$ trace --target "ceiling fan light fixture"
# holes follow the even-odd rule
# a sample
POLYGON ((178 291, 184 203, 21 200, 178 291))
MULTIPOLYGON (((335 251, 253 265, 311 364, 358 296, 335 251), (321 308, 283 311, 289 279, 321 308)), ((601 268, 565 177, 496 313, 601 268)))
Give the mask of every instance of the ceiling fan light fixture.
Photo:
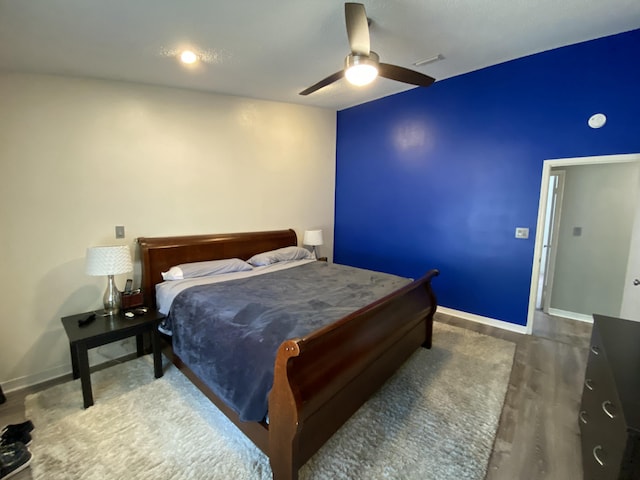
MULTIPOLYGON (((426 88, 435 82, 435 78, 397 65, 379 62, 379 56, 370 49, 369 22, 363 3, 346 2, 345 7, 345 20, 350 50, 350 54, 345 58, 344 69, 334 73, 302 91, 298 94, 306 96, 346 77, 347 81, 356 86, 361 86, 369 84, 378 76, 391 80, 426 88)), ((443 58, 441 54, 431 59, 427 59, 419 63, 434 61, 443 58)))
POLYGON ((357 86, 363 86, 369 84, 377 77, 378 73, 379 57, 375 52, 371 51, 369 55, 364 55, 350 54, 345 59, 345 76, 350 83, 357 86))

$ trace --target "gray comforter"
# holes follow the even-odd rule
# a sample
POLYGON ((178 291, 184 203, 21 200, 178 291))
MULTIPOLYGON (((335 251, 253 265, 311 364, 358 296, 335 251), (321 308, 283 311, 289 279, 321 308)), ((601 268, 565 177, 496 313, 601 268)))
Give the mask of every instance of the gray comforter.
POLYGON ((409 279, 392 275, 323 262, 314 262, 297 267, 240 280, 191 287, 177 295, 172 304, 169 317, 173 334, 174 351, 199 377, 245 421, 261 421, 267 414, 268 394, 273 382, 273 372, 276 353, 279 346, 285 339, 302 337, 360 308, 409 283, 409 279))

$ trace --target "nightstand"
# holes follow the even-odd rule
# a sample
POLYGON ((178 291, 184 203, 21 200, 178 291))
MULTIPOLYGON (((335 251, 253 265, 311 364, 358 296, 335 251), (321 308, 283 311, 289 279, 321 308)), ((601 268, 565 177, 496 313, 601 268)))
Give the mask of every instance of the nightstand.
POLYGON ((156 327, 166 316, 154 310, 150 310, 146 314, 129 318, 125 316, 123 312, 110 316, 102 316, 98 313, 93 321, 83 326, 79 326, 78 320, 86 318, 91 312, 64 317, 61 320, 69 340, 71 360, 74 379, 80 378, 83 392, 84 408, 90 407, 93 403, 88 356, 88 350, 94 348, 136 335, 137 357, 142 356, 144 352, 143 334, 150 334, 154 361, 154 370, 155 378, 160 378, 163 374, 159 332, 156 327))

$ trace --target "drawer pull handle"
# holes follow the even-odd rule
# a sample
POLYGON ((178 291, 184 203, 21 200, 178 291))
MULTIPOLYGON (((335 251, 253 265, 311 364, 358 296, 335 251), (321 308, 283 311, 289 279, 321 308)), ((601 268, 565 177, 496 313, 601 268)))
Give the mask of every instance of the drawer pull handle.
POLYGON ((594 447, 592 452, 593 456, 596 461, 600 466, 604 466, 605 464, 604 460, 599 457, 598 452, 601 451, 602 451, 602 447, 600 445, 596 445, 598 446, 594 447))
POLYGON ((600 353, 600 347, 596 346, 598 345, 594 345, 591 347, 591 351, 596 355, 599 355, 600 353))
POLYGON ((606 415, 613 419, 617 415, 608 409, 611 407, 613 407, 613 404, 609 401, 607 400, 602 403, 602 408, 606 415))
POLYGON ((579 418, 582 423, 586 424, 588 423, 587 416, 588 418, 587 412, 583 410, 579 414, 579 418))
POLYGON ((594 389, 593 380, 588 378, 585 381, 585 387, 591 391, 595 390, 594 389))

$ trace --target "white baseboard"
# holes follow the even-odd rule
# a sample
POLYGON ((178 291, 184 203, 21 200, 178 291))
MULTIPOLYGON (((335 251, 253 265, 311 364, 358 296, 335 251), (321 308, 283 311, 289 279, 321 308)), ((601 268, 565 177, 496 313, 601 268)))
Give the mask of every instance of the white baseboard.
POLYGON ((9 380, 2 383, 2 388, 5 393, 9 393, 13 391, 19 390, 67 375, 71 375, 71 370, 69 365, 63 365, 35 374, 21 377, 9 380))
POLYGON ((475 322, 523 334, 527 333, 526 326, 519 325, 508 322, 461 311, 456 310, 445 307, 437 306, 437 312, 438 312, 456 317, 475 322))
MULTIPOLYGON (((89 360, 89 365, 93 368, 114 361, 120 361, 127 356, 135 352, 136 345, 132 338, 128 338, 92 349, 88 352, 89 360)), ((1 382, 2 388, 4 392, 10 392, 33 386, 71 374, 71 363, 70 362, 43 371, 12 379, 5 380, 1 382)))
POLYGON ((552 316, 556 316, 569 319, 581 321, 589 323, 593 323, 593 319, 591 315, 587 315, 579 313, 562 310, 558 309, 550 308, 549 307, 548 314, 552 316))

